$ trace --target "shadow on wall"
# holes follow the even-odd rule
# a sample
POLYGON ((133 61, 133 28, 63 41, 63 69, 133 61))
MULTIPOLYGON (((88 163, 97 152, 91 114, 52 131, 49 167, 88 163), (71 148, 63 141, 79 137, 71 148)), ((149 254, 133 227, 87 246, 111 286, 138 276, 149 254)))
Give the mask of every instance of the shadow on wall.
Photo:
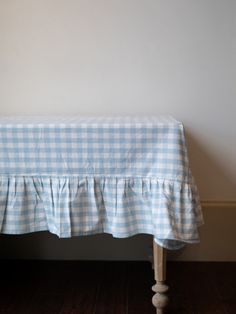
POLYGON ((192 171, 197 183, 198 188, 200 193, 200 198, 203 200, 208 200, 221 201, 232 200, 236 201, 236 176, 233 176, 227 169, 227 164, 223 165, 223 161, 220 161, 218 157, 210 153, 208 148, 200 143, 192 134, 187 131, 186 134, 189 158, 192 171))
POLYGON ((234 240, 236 237, 235 221, 236 219, 236 203, 229 205, 223 203, 215 206, 207 206, 203 208, 204 220, 204 225, 199 228, 200 236, 200 243, 196 244, 187 245, 183 248, 179 250, 175 251, 168 251, 168 260, 191 261, 236 261, 236 247, 234 244, 234 240))
POLYGON ((219 161, 215 157, 210 154, 208 149, 199 143, 191 134, 186 133, 189 157, 191 168, 199 189, 201 199, 208 202, 202 202, 206 205, 203 207, 204 225, 199 228, 200 234, 200 244, 187 245, 183 248, 177 251, 168 251, 168 260, 193 261, 236 261, 236 246, 232 244, 232 239, 236 239, 236 231, 235 227, 236 215, 236 197, 232 198, 232 196, 236 196, 236 178, 229 174, 219 161), (225 195, 223 199, 221 195, 225 195))
POLYGON ((38 259, 61 260, 132 260, 147 260, 152 252, 152 235, 137 235, 129 238, 121 239, 114 238, 108 234, 89 235, 89 236, 66 238, 60 238, 48 232, 36 232, 36 233, 20 235, 0 235, 0 243, 1 251, 0 258, 7 258, 12 259, 16 258, 23 259, 38 259))

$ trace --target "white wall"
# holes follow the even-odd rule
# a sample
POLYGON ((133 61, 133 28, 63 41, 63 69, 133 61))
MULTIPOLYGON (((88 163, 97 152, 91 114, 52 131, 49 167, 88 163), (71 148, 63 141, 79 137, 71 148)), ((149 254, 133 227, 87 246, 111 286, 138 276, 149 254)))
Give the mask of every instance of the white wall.
POLYGON ((170 114, 183 121, 188 135, 189 153, 194 174, 203 200, 236 200, 236 8, 236 0, 144 0, 21 0, 0 0, 0 114, 90 114, 95 115, 156 114, 170 114))

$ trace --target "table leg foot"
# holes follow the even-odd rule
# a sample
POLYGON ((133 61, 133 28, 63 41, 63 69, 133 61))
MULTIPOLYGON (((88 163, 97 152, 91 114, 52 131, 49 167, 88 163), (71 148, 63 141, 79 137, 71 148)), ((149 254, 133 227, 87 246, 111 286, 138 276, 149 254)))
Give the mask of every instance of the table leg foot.
POLYGON ((152 299, 152 303, 156 308, 157 312, 155 313, 159 314, 163 314, 166 307, 167 307, 169 300, 167 293, 169 289, 169 287, 163 282, 157 282, 152 288, 153 291, 156 292, 152 299))

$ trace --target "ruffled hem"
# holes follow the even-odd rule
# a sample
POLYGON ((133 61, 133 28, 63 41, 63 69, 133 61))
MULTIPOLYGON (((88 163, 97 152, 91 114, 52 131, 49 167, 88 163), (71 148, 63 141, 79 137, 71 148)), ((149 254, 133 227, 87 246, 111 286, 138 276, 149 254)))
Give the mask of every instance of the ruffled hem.
POLYGON ((7 234, 20 234, 47 230, 59 237, 68 237, 101 233, 109 233, 118 238, 128 237, 141 233, 152 234, 159 245, 171 249, 177 249, 185 243, 194 243, 199 241, 198 228, 203 223, 203 219, 197 189, 193 181, 187 182, 154 178, 139 177, 135 178, 101 177, 64 177, 30 176, 1 176, 0 181, 0 232, 7 234))

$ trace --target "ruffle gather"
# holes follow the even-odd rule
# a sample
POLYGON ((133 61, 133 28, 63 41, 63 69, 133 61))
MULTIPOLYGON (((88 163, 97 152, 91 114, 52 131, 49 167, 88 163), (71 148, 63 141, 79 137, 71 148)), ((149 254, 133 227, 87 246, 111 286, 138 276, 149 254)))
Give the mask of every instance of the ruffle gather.
POLYGON ((139 177, 132 178, 108 177, 26 176, 9 176, 5 175, 0 177, 0 232, 6 234, 21 234, 39 231, 48 231, 62 238, 67 237, 100 233, 108 233, 118 238, 128 237, 140 233, 152 234, 158 244, 169 249, 178 249, 186 243, 192 243, 199 242, 198 228, 203 222, 203 218, 197 188, 193 181, 185 182, 155 178, 139 177))

